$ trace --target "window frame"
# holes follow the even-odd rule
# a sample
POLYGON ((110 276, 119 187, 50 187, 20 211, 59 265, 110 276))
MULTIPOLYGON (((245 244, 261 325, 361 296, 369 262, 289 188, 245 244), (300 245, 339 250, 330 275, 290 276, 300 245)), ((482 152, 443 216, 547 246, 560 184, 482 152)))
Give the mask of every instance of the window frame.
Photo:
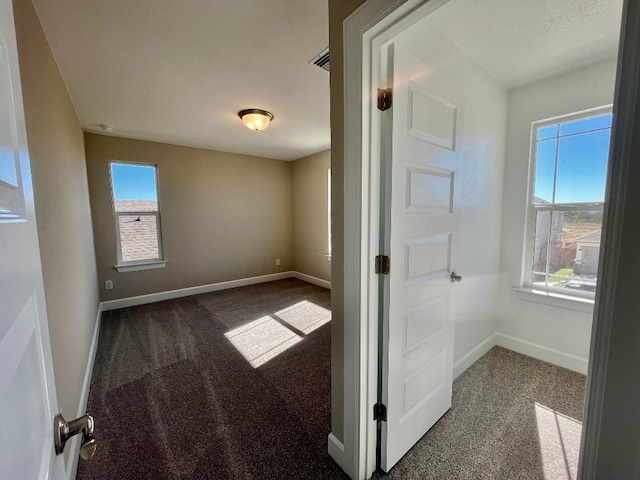
MULTIPOLYGON (((535 193, 538 135, 538 130, 545 127, 609 114, 613 114, 613 104, 602 106, 532 122, 530 135, 529 169, 525 213, 525 235, 523 249, 523 265, 520 285, 522 289, 560 297, 593 302, 596 292, 588 292, 563 290, 543 285, 537 285, 533 283, 534 248, 536 235, 536 217, 538 212, 550 211, 550 221, 554 212, 565 211, 604 211, 606 198, 601 202, 591 202, 563 204, 559 203, 537 205, 534 203, 535 193)), ((547 257, 547 271, 548 267, 549 257, 547 257)))
POLYGON ((161 206, 159 186, 159 169, 157 164, 131 161, 111 160, 108 165, 112 208, 114 223, 116 246, 116 270, 121 273, 135 271, 163 268, 167 263, 164 258, 164 254, 162 238, 161 211, 161 206), (155 178, 156 200, 156 211, 116 211, 116 202, 112 167, 114 164, 119 165, 125 165, 149 167, 154 167, 155 178), (119 217, 123 216, 154 216, 156 219, 156 228, 158 247, 158 257, 151 259, 124 261, 122 255, 122 246, 119 217))

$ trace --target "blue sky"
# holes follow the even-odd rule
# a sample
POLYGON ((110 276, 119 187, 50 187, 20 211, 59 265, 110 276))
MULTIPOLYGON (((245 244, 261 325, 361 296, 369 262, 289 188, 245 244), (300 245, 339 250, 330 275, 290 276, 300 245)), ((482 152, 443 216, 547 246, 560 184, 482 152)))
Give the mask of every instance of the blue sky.
POLYGON ((157 201, 157 196, 155 172, 155 167, 142 165, 111 163, 111 172, 114 189, 114 200, 148 200, 157 201))
POLYGON ((558 158, 555 199, 555 203, 603 202, 604 198, 612 115, 608 114, 567 123, 561 125, 557 124, 538 129, 538 136, 536 168, 535 196, 549 202, 553 202, 554 175, 556 174, 556 148, 558 152, 558 158))

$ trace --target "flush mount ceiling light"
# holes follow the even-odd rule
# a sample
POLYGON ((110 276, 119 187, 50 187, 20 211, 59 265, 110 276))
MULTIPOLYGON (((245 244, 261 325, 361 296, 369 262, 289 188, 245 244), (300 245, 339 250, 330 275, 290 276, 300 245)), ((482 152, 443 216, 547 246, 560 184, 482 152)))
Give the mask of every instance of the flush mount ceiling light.
POLYGON ((262 130, 268 127, 271 121, 274 117, 274 115, 267 111, 259 109, 246 109, 237 113, 247 127, 253 130, 262 130))

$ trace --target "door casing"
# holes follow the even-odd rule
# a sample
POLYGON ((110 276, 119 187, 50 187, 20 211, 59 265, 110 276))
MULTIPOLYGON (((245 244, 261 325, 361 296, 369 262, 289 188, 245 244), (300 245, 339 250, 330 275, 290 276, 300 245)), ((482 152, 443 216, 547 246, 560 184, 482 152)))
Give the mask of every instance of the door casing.
POLYGON ((369 0, 344 21, 345 110, 345 158, 352 161, 345 161, 345 251, 352 252, 351 256, 345 258, 345 318, 353 319, 345 324, 345 351, 352 352, 344 358, 344 442, 342 458, 334 458, 351 478, 358 479, 370 478, 376 467, 376 424, 371 413, 377 397, 378 351, 378 279, 374 271, 374 257, 379 254, 380 157, 383 153, 380 147, 380 119, 373 93, 379 88, 387 88, 382 77, 381 48, 396 36, 447 2, 449 0, 369 0))

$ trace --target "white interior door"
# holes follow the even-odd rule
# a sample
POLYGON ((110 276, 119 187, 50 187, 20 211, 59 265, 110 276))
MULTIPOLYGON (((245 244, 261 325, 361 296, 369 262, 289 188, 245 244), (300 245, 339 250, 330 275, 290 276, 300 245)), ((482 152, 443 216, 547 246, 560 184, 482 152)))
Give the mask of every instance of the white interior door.
POLYGON ((383 402, 387 407, 387 421, 382 423, 381 468, 387 471, 433 426, 450 407, 452 394, 454 317, 454 286, 450 276, 455 269, 458 222, 455 205, 456 193, 456 171, 462 163, 462 98, 454 84, 437 70, 397 45, 392 44, 386 49, 388 85, 393 87, 393 107, 382 115, 391 115, 382 121, 392 123, 384 129, 392 136, 390 161, 386 168, 388 178, 385 196, 385 236, 390 259, 390 273, 385 278, 385 297, 383 339, 383 402))
POLYGON ((11 0, 0 0, 0 477, 8 479, 47 479, 58 480, 64 478, 63 456, 56 456, 53 443, 53 418, 57 410, 44 297, 43 285, 25 128, 12 5, 11 0))

